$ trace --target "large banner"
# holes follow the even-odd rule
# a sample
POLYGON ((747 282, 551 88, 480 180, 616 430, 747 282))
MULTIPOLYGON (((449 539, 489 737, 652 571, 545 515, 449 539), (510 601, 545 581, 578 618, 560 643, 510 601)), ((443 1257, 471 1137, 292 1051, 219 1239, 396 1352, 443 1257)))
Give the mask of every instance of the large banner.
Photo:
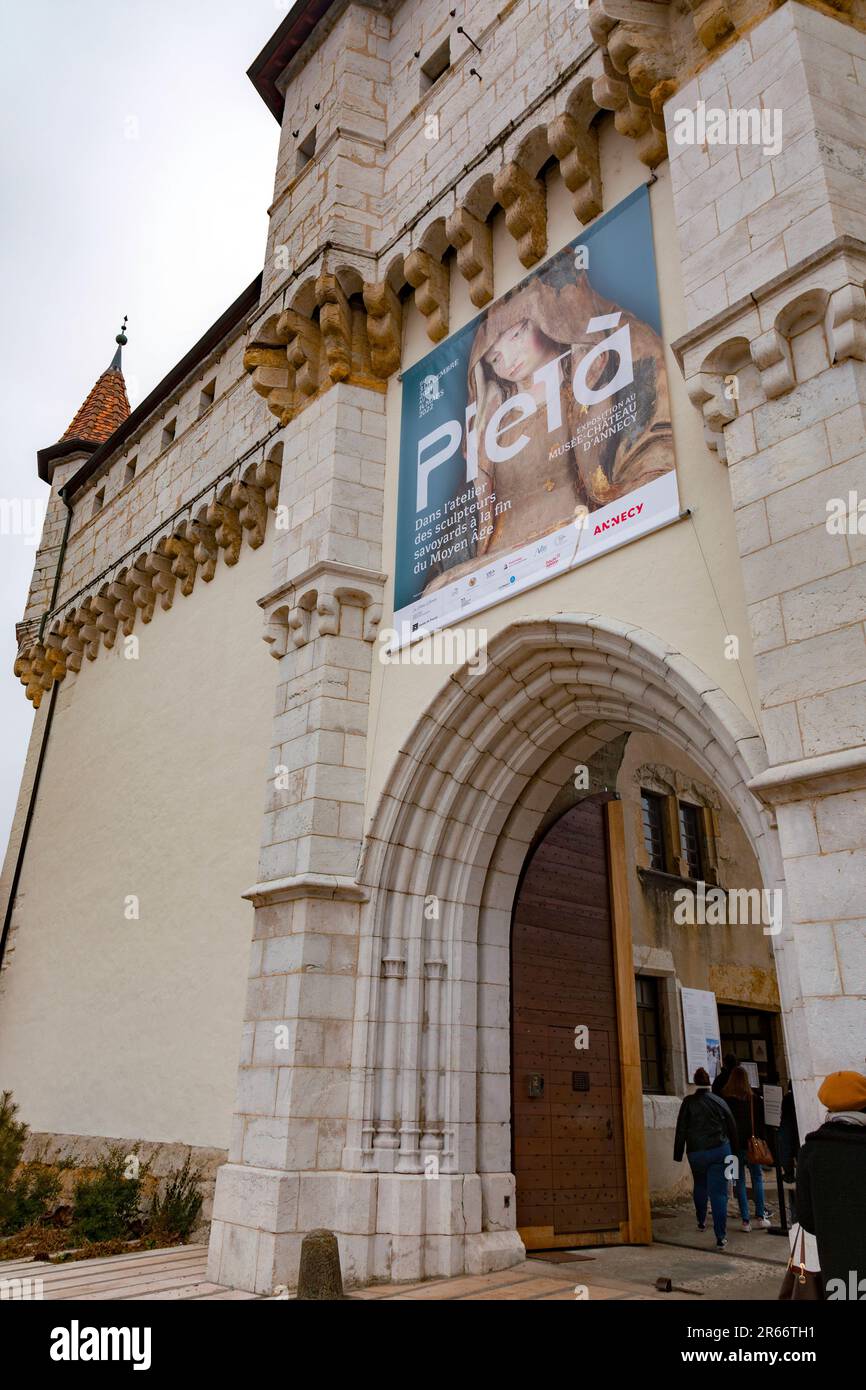
POLYGON ((642 186, 480 315, 403 373, 394 623, 400 643, 460 620, 585 562, 678 516, 679 508, 648 194, 642 186))

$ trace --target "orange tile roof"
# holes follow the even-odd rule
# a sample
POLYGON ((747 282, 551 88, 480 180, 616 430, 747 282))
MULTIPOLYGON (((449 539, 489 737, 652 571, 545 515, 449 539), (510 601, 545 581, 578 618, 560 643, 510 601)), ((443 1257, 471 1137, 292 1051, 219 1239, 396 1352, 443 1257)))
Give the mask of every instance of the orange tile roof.
POLYGON ((74 438, 100 444, 107 440, 131 413, 123 373, 112 365, 98 379, 59 442, 74 438))

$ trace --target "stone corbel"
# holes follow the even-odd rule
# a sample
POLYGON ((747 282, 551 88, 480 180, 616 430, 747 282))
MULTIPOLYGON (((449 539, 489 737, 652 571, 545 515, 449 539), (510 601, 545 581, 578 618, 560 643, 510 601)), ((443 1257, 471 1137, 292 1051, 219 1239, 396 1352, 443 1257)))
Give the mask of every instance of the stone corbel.
POLYGON ((676 71, 670 40, 670 20, 669 5, 648 2, 644 0, 593 0, 590 12, 590 29, 597 42, 606 52, 615 70, 627 78, 635 92, 646 98, 669 96, 676 71))
POLYGON ((87 596, 75 612, 75 621, 78 631, 78 636, 83 646, 84 653, 89 661, 94 661, 98 654, 102 635, 97 625, 98 613, 93 609, 91 597, 87 596))
POLYGON ((718 453, 721 460, 727 462, 724 440, 724 426, 736 417, 737 410, 735 401, 725 396, 725 375, 717 372, 699 372, 687 381, 687 392, 692 403, 701 413, 704 421, 704 436, 707 446, 718 453))
POLYGON ((293 372, 288 359, 286 348, 286 334, 281 328, 282 316, 272 315, 258 329, 254 338, 244 352, 243 366, 250 373, 254 390, 266 400, 270 411, 283 423, 287 423, 286 414, 291 418, 293 390, 293 372))
POLYGON ((185 597, 192 593, 196 579, 197 567, 195 556, 195 541, 191 533, 191 521, 185 520, 178 526, 173 534, 165 540, 164 553, 171 559, 172 574, 180 581, 181 594, 185 597))
POLYGON ((148 554, 142 554, 136 559, 128 577, 133 590, 133 602, 136 608, 141 614, 143 623, 147 624, 151 621, 155 610, 157 596, 153 587, 153 572, 147 568, 148 554))
POLYGON ((203 504, 193 520, 188 523, 189 538, 195 542, 194 558, 201 571, 201 576, 204 582, 210 582, 214 577, 218 556, 218 548, 214 529, 208 518, 209 504, 203 504))
POLYGON ((133 596, 133 588, 127 581, 128 573, 127 569, 122 569, 113 581, 109 583, 108 591, 115 604, 115 616, 121 626, 121 630, 124 636, 130 636, 134 628, 137 612, 133 596))
POLYGON ((419 312, 425 317, 428 337, 435 343, 446 337, 449 331, 449 271, 447 263, 438 261, 429 253, 417 248, 404 258, 404 273, 407 281, 415 289, 415 302, 419 312))
POLYGON ((581 129, 574 117, 566 112, 557 117, 549 124, 547 133, 549 145, 559 162, 562 178, 572 197, 572 203, 576 217, 584 225, 602 213, 602 189, 597 134, 592 128, 581 129))
POLYGON ((363 297, 367 315, 367 334, 370 346, 372 372, 379 378, 386 379, 399 368, 401 357, 402 335, 402 306, 398 296, 385 280, 374 283, 366 283, 363 288, 363 297))
POLYGON ((457 207, 448 217, 446 223, 446 235, 451 245, 455 247, 458 270, 469 285, 469 297, 475 307, 481 308, 492 300, 494 292, 494 279, 492 233, 490 225, 477 218, 465 208, 457 207))
POLYGON ((51 661, 54 680, 61 681, 65 678, 67 668, 66 655, 63 649, 63 638, 61 630, 61 621, 57 618, 45 637, 45 649, 47 658, 51 661))
POLYGON ((753 340, 750 345, 752 359, 760 372, 762 387, 768 400, 776 398, 792 390, 796 382, 796 377, 790 341, 774 327, 753 340))
POLYGON ((64 616, 60 624, 59 633, 62 639, 61 648, 66 668, 74 672, 80 672, 82 658, 85 651, 84 643, 79 639, 79 625, 76 621, 75 613, 73 609, 64 616))
POLYGON ((687 0, 692 13, 694 28, 701 42, 707 50, 711 51, 721 40, 733 32, 735 25, 726 0, 687 0))
POLYGON ((831 365, 849 358, 866 361, 866 295, 861 285, 847 284, 832 292, 827 306, 824 321, 824 328, 831 365))
POLYGON ((618 133, 634 140, 640 160, 650 168, 655 168, 668 155, 663 116, 654 109, 649 99, 639 96, 628 79, 616 71, 607 53, 603 53, 604 74, 594 80, 592 90, 597 106, 614 111, 614 123, 618 133))
POLYGON ((267 507, 273 510, 277 507, 278 503, 281 472, 281 463, 274 457, 260 459, 256 464, 254 471, 247 477, 247 481, 254 479, 256 486, 263 491, 267 507))
POLYGON ((328 376, 332 382, 345 381, 352 373, 352 312, 346 296, 335 275, 324 273, 318 276, 315 287, 316 300, 320 310, 319 325, 327 364, 328 376))
POLYGON ((97 612, 96 626, 102 635, 103 645, 110 651, 115 645, 118 622, 115 600, 111 594, 111 587, 110 583, 104 583, 92 599, 92 607, 97 612))
POLYGON ((252 483, 238 480, 232 486, 230 496, 231 505, 237 512, 241 528, 246 532, 248 544, 254 549, 259 547, 264 543, 268 510, 263 492, 252 483))
POLYGON ((44 650, 39 642, 34 642, 27 645, 19 654, 14 663, 14 673, 24 687, 26 696, 33 704, 38 709, 46 688, 41 677, 42 665, 44 658, 44 650))
POLYGON ((146 568, 153 577, 152 585, 155 593, 160 596, 160 606, 166 612, 172 607, 176 582, 176 577, 172 570, 173 563, 172 558, 164 553, 165 540, 161 540, 156 551, 147 556, 146 568))
POLYGON ((319 390, 320 363, 322 348, 322 337, 319 324, 295 310, 289 309, 280 314, 277 331, 286 336, 286 349, 288 361, 294 375, 293 387, 303 397, 313 396, 319 390))
POLYGON ((263 639, 270 649, 270 653, 275 659, 279 659, 286 654, 288 645, 289 633, 288 621, 289 617, 289 608, 284 604, 266 612, 264 626, 263 639))
POLYGON ((230 503, 231 485, 221 489, 220 498, 212 501, 207 508, 207 522, 212 527, 216 544, 223 552, 224 563, 229 566, 234 566, 239 559, 243 535, 237 512, 230 503))
POLYGON ((512 162, 504 165, 495 176, 493 184, 494 195, 504 210, 506 226, 517 244, 518 256, 524 267, 529 268, 543 258, 547 250, 547 224, 546 185, 541 181, 532 177, 518 164, 512 162))

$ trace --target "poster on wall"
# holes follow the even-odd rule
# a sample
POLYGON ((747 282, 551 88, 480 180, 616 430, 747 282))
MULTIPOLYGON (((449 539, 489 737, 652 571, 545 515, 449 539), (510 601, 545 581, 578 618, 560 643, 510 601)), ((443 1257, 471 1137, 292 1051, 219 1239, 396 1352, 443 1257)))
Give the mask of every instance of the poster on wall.
POLYGON ((679 505, 648 193, 642 186, 464 327, 404 372, 401 416, 394 624, 401 644, 473 614, 580 565, 677 517, 679 505))
POLYGON ((692 1083, 695 1071, 700 1067, 705 1068, 712 1083, 721 1068, 721 1053, 720 1032, 716 1000, 714 992, 687 988, 683 988, 681 992, 688 1081, 692 1083))

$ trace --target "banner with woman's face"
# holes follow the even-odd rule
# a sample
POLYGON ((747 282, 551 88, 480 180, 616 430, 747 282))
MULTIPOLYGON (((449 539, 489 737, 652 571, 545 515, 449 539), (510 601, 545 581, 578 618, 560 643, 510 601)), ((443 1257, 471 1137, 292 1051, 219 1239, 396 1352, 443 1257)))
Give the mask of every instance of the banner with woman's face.
POLYGON ((394 625, 402 642, 466 618, 677 517, 679 508, 648 194, 642 186, 514 288, 403 374, 394 625))

